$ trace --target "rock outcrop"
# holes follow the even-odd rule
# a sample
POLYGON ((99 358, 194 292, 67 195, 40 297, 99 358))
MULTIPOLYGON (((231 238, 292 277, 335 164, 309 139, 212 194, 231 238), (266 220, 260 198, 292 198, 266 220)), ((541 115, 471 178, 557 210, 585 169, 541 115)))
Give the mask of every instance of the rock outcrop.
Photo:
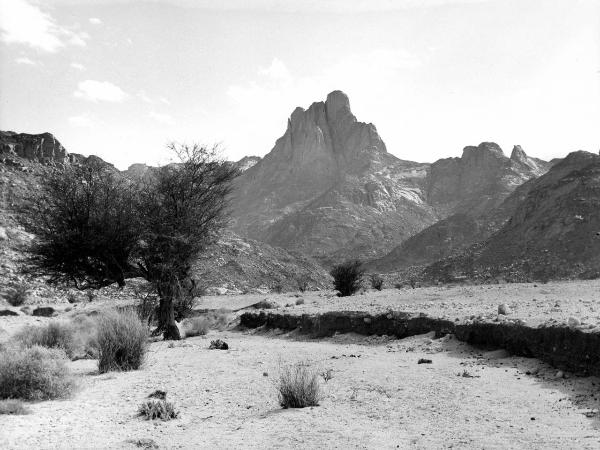
POLYGON ((37 162, 44 163, 57 163, 64 164, 70 162, 69 154, 56 138, 51 133, 44 133, 35 135, 23 133, 17 133, 10 131, 0 131, 0 154, 11 155, 37 162))
POLYGON ((600 156, 580 151, 572 153, 556 164, 544 175, 525 184, 515 191, 500 207, 512 212, 508 221, 495 233, 482 243, 477 244, 463 252, 432 264, 424 272, 426 278, 433 279, 456 275, 485 280, 494 279, 499 277, 512 281, 541 280, 578 277, 591 278, 600 276, 600 217, 598 213, 600 206, 600 156))
POLYGON ((370 257, 381 253, 392 244, 415 233, 437 219, 434 210, 425 202, 424 189, 428 165, 401 160, 388 153, 385 145, 373 124, 359 122, 351 112, 348 97, 339 90, 328 94, 326 101, 313 103, 307 110, 296 108, 288 121, 287 130, 265 157, 239 177, 236 184, 233 229, 240 234, 278 246, 307 253, 325 262, 347 257, 370 257))

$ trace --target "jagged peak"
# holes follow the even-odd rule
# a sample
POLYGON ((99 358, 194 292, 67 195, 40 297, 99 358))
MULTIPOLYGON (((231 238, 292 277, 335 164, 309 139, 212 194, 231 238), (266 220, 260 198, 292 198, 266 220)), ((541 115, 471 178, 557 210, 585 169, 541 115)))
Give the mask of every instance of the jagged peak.
POLYGON ((520 145, 514 145, 513 149, 511 153, 510 159, 514 161, 526 161, 528 158, 527 154, 524 151, 520 145))
POLYGON ((344 92, 340 90, 334 90, 328 94, 325 103, 328 115, 331 117, 335 117, 340 110, 346 110, 350 113, 350 104, 348 96, 344 92))
POLYGON ((468 146, 463 149, 462 159, 466 159, 480 155, 490 154, 496 157, 506 158, 500 146, 493 142, 483 142, 476 146, 468 146))

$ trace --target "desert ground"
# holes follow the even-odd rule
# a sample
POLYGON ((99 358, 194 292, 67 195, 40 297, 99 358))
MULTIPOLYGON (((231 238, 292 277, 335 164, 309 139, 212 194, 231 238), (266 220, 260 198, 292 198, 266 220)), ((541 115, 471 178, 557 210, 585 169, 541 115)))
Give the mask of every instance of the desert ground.
MULTIPOLYGON (((423 311, 430 315, 468 320, 471 316, 496 314, 498 304, 507 303, 512 311, 509 316, 531 323, 564 322, 574 315, 590 330, 600 323, 600 314, 594 306, 600 290, 599 282, 439 287, 371 292, 339 299, 330 292, 318 292, 206 297, 199 300, 198 309, 232 309, 230 326, 178 342, 152 341, 146 362, 140 371, 98 374, 95 359, 69 362, 79 387, 70 399, 29 403, 30 415, 1 417, 0 448, 134 448, 138 447, 183 448, 596 448, 600 447, 599 379, 563 373, 536 359, 512 357, 503 350, 473 348, 449 335, 436 340, 432 333, 399 340, 390 337, 343 334, 317 340, 294 332, 240 329, 235 322, 244 307, 268 298, 278 310, 298 313, 332 310, 397 311, 423 311), (281 366, 299 362, 308 364, 320 373, 330 372, 332 379, 320 379, 323 395, 319 406, 301 409, 283 409, 279 406, 275 384, 281 366), (136 416, 138 405, 155 389, 165 390, 181 416, 169 422, 144 420, 136 416), (208 350, 210 341, 219 338, 229 343, 229 350, 208 350), (430 359, 432 364, 417 364, 420 358, 430 359), (301 297, 305 304, 295 305, 301 297)), ((54 319, 24 315, 0 318, 0 341, 5 340, 26 323, 43 323, 54 319)), ((62 318, 111 306, 106 298, 90 304, 54 304, 62 318)))

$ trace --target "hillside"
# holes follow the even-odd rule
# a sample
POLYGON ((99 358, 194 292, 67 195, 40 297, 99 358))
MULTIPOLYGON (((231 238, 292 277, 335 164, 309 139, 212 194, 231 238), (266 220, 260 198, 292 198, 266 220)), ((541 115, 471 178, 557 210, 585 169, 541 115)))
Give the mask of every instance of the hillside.
POLYGON ((577 277, 590 278, 600 276, 600 214, 600 156, 582 151, 572 153, 552 167, 548 173, 524 185, 503 203, 508 210, 516 204, 509 220, 495 233, 486 240, 457 255, 439 261, 426 268, 423 274, 425 278, 433 279, 464 275, 477 279, 493 279, 499 277, 513 281, 533 279, 539 280, 577 277))

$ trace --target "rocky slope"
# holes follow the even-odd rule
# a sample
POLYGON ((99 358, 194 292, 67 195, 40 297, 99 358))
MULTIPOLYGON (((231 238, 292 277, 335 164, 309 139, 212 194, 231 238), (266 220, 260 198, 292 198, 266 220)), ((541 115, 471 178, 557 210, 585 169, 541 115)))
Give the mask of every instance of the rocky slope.
POLYGON ((431 279, 452 277, 457 275, 486 280, 499 277, 513 281, 582 277, 591 278, 600 276, 600 217, 598 213, 600 205, 600 156, 581 151, 572 153, 552 167, 548 173, 527 183, 513 193, 502 206, 512 211, 510 219, 495 233, 486 240, 461 253, 432 264, 424 272, 425 277, 431 279))
MULTIPOLYGON (((458 223, 452 228, 461 228, 466 214, 468 221, 496 207, 520 184, 545 172, 550 164, 527 156, 520 147, 516 146, 509 159, 495 143, 483 143, 476 147, 466 147, 461 158, 448 158, 429 164, 401 160, 390 154, 373 124, 359 122, 351 112, 348 98, 343 92, 335 91, 328 95, 326 101, 313 103, 307 110, 296 108, 288 121, 287 129, 271 151, 238 179, 234 205, 234 229, 237 233, 278 246, 307 253, 327 264, 349 257, 365 259, 383 256, 396 245, 438 221, 454 214, 462 214, 449 221, 458 223)), ((415 243, 416 253, 421 252, 424 244, 415 243)), ((463 241, 470 243, 470 233, 463 241)))
POLYGON ((535 179, 546 172, 553 164, 534 158, 528 157, 520 146, 515 146, 509 159, 505 156, 500 147, 493 143, 483 143, 476 147, 466 147, 461 158, 452 158, 436 161, 431 167, 428 178, 428 200, 440 214, 451 212, 452 214, 437 222, 404 241, 386 255, 369 263, 369 267, 373 270, 386 272, 396 271, 415 265, 427 264, 443 258, 483 240, 500 229, 511 216, 518 204, 528 192, 528 180, 535 179))

